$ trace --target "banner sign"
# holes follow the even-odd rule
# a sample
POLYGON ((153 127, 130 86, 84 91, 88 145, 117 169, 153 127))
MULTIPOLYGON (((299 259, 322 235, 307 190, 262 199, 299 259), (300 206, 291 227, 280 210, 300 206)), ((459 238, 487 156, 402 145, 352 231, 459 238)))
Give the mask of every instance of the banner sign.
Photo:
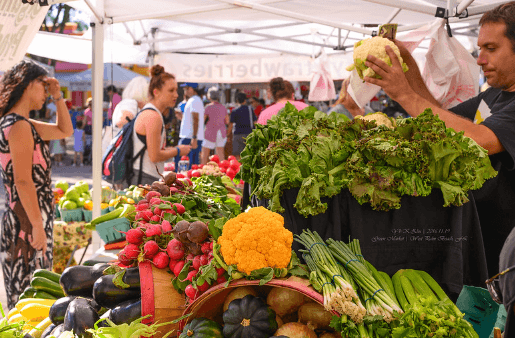
POLYGON ((0 70, 5 71, 9 69, 17 63, 22 60, 31 42, 35 35, 39 30, 45 16, 49 8, 46 6, 42 7, 38 5, 23 4, 20 0, 0 0, 0 70))
MULTIPOLYGON (((311 81, 314 69, 313 59, 309 57, 290 55, 217 55, 169 54, 158 54, 155 58, 155 63, 163 66, 167 72, 175 75, 178 82, 236 83, 268 82, 275 77, 282 77, 290 81, 311 81)), ((327 69, 334 80, 345 79, 350 73, 345 68, 352 63, 352 53, 340 54, 327 56, 327 69)))

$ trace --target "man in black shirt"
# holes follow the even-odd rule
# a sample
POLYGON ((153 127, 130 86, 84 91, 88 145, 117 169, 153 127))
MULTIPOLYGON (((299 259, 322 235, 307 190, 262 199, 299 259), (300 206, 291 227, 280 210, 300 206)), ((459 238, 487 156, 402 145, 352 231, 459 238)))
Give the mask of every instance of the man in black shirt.
POLYGON ((480 29, 478 39, 479 53, 477 64, 481 66, 488 83, 491 87, 479 95, 448 110, 442 109, 440 104, 434 99, 425 85, 416 63, 412 56, 399 41, 394 41, 399 47, 403 59, 410 69, 405 75, 400 64, 392 49, 387 46, 386 50, 393 63, 391 67, 381 60, 369 55, 366 64, 382 77, 379 79, 366 77, 364 81, 380 86, 391 98, 399 103, 411 116, 415 117, 422 113, 426 108, 430 108, 445 122, 447 127, 463 132, 488 151, 493 166, 499 173, 497 177, 486 182, 482 189, 474 191, 485 246, 489 275, 498 273, 499 255, 504 242, 510 232, 515 226, 515 50, 515 0, 499 6, 483 15, 480 21, 480 29))

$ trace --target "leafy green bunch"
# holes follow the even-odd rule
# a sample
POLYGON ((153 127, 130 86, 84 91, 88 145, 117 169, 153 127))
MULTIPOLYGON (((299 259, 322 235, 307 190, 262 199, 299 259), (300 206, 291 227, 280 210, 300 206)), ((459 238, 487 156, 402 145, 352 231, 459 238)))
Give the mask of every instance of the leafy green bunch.
POLYGON ((327 204, 322 202, 320 198, 333 196, 347 188, 360 204, 370 203, 373 209, 386 211, 399 208, 402 195, 417 196, 428 196, 434 187, 442 191, 445 206, 454 205, 459 206, 468 201, 468 190, 480 188, 485 180, 494 177, 497 173, 492 167, 486 151, 471 139, 449 128, 429 109, 416 118, 395 120, 394 129, 361 119, 350 120, 343 115, 335 113, 328 115, 311 106, 299 112, 292 104, 287 104, 283 110, 269 120, 265 126, 260 125, 248 136, 241 160, 241 176, 253 189, 252 194, 270 201, 269 207, 272 211, 285 212, 280 202, 283 190, 294 188, 300 189, 294 207, 304 216, 321 214, 327 210, 327 204))

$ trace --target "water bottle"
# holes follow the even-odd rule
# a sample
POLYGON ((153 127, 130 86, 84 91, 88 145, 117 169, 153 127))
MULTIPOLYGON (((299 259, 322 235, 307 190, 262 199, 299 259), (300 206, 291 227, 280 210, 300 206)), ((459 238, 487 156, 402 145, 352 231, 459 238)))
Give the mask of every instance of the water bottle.
POLYGON ((190 164, 188 156, 182 156, 179 162, 178 163, 178 173, 180 173, 186 175, 189 169, 189 164, 190 164))

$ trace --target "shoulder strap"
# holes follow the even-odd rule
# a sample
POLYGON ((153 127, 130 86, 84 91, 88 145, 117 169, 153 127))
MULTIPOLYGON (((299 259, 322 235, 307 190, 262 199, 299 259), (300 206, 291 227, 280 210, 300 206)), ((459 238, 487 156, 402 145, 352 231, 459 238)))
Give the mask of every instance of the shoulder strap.
MULTIPOLYGON (((142 173, 144 153, 147 149, 147 145, 148 144, 144 143, 142 149, 136 154, 134 158, 137 159, 139 158, 139 169, 138 173, 137 184, 141 184, 143 171, 142 173)), ((148 108, 144 108, 138 112, 134 119, 134 123, 139 114, 145 110, 153 110, 157 112, 159 112, 157 110, 151 107, 146 107, 148 108)), ((136 131, 135 131, 137 135, 138 135, 136 131)))
POLYGON ((253 110, 251 106, 247 106, 249 110, 249 115, 250 125, 251 129, 254 129, 253 118, 252 113, 253 115, 253 110))

